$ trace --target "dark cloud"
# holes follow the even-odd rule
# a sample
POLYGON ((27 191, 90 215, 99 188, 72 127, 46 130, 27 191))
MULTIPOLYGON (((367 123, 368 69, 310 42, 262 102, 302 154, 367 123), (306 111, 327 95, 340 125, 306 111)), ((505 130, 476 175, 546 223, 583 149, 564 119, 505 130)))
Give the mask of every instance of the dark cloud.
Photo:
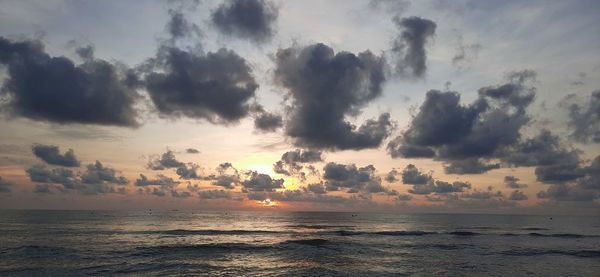
POLYGON ((388 183, 392 183, 398 181, 397 176, 400 175, 400 171, 399 173, 395 168, 391 170, 390 171, 385 177, 385 179, 388 183))
POLYGON ((467 182, 456 181, 452 183, 447 182, 438 180, 431 180, 424 184, 417 184, 413 185, 413 188, 408 190, 409 193, 416 194, 425 195, 433 193, 438 194, 445 194, 458 192, 462 192, 466 189, 471 189, 471 184, 467 182))
POLYGON ((416 77, 423 77, 427 68, 426 64, 427 56, 425 49, 426 45, 435 34, 436 27, 436 23, 430 20, 418 17, 401 18, 396 15, 393 20, 397 27, 402 30, 398 37, 394 40, 393 45, 392 52, 396 59, 396 72, 402 75, 406 75, 416 77))
POLYGON ((171 196, 175 198, 186 198, 191 197, 191 193, 186 191, 181 191, 171 190, 171 196))
POLYGON ((488 164, 483 162, 479 159, 475 158, 468 158, 461 160, 453 160, 448 163, 444 165, 444 169, 447 174, 458 174, 462 175, 467 174, 481 174, 491 170, 500 168, 500 164, 497 163, 493 164, 488 164))
POLYGON ((192 34, 199 35, 201 34, 199 27, 195 24, 189 22, 185 17, 181 10, 169 10, 170 19, 166 27, 169 34, 172 39, 177 39, 191 36, 192 34))
POLYGON ((221 33, 232 36, 236 36, 256 42, 263 42, 268 40, 275 34, 275 23, 278 16, 278 8, 272 3, 266 0, 227 0, 214 11, 211 16, 212 22, 221 33))
POLYGON ((11 192, 12 183, 9 182, 5 180, 0 176, 0 193, 4 193, 11 192))
POLYGON ((523 201, 528 199, 528 196, 523 193, 523 192, 519 190, 515 190, 513 191, 512 191, 508 199, 510 200, 517 201, 523 201))
POLYGON ((33 192, 39 194, 51 194, 52 192, 50 186, 51 185, 45 184, 36 184, 34 188, 33 192))
POLYGON ((536 136, 527 139, 517 144, 506 152, 508 152, 503 158, 504 161, 512 165, 519 166, 542 166, 560 164, 579 164, 579 155, 577 151, 572 149, 568 149, 567 146, 562 143, 559 137, 553 134, 548 130, 541 130, 536 136))
POLYGON ((146 88, 155 106, 162 116, 171 117, 178 117, 185 116, 198 119, 204 119, 212 123, 219 124, 235 123, 250 113, 250 100, 255 97, 255 92, 258 86, 251 73, 251 69, 247 64, 245 60, 233 51, 222 48, 215 52, 210 52, 204 55, 187 51, 171 46, 164 46, 160 48, 158 56, 151 62, 150 71, 146 75, 146 88))
POLYGON ((227 191, 223 190, 206 190, 198 192, 198 197, 202 199, 229 199, 231 198, 231 194, 227 191))
POLYGON ((275 189, 280 189, 284 188, 284 179, 272 179, 269 175, 256 172, 257 171, 251 171, 247 173, 248 178, 242 182, 243 189, 247 192, 271 192, 277 190, 275 189))
POLYGON ((315 183, 313 184, 308 184, 305 188, 306 191, 311 192, 317 194, 323 194, 327 193, 326 188, 323 184, 319 183, 315 183))
POLYGON ((549 130, 541 130, 539 134, 534 137, 525 140, 508 149, 505 154, 501 157, 504 162, 514 166, 536 166, 535 172, 538 181, 546 183, 563 183, 567 181, 571 181, 584 176, 585 172, 581 167, 581 163, 578 151, 570 148, 562 142, 558 136, 554 135, 549 130))
POLYGON ((286 134, 294 139, 295 145, 321 149, 342 150, 351 149, 355 150, 378 147, 389 134, 393 126, 388 113, 380 115, 378 119, 367 120, 364 124, 358 127, 347 121, 346 117, 358 115, 363 107, 375 98, 381 95, 382 89, 382 84, 385 80, 384 73, 384 59, 373 55, 368 50, 357 55, 347 52, 334 53, 333 49, 323 44, 316 44, 301 48, 280 49, 276 56, 275 80, 282 86, 286 88, 286 96, 292 101, 287 111, 286 134))
POLYGON ((148 179, 145 175, 141 174, 140 173, 140 178, 136 179, 135 185, 138 186, 158 186, 163 188, 167 188, 171 189, 176 187, 180 182, 176 181, 171 178, 164 175, 160 174, 156 176, 156 179, 148 179))
POLYGON ((325 180, 325 186, 327 191, 333 191, 344 190, 348 193, 363 193, 367 195, 371 193, 385 193, 389 195, 398 194, 396 192, 387 188, 382 185, 381 178, 376 175, 376 170, 374 166, 370 165, 362 167, 357 167, 353 164, 349 164, 347 165, 330 162, 324 166, 322 178, 325 180))
POLYGON ((310 163, 314 163, 323 161, 322 156, 322 152, 315 150, 306 150, 296 149, 293 151, 289 151, 284 153, 279 161, 276 162, 273 166, 273 171, 276 173, 283 174, 288 176, 301 174, 301 170, 305 167, 301 164, 310 163))
POLYGON ((597 156, 589 166, 562 164, 536 168, 536 175, 538 175, 538 180, 547 183, 551 184, 549 188, 544 191, 540 191, 537 195, 538 198, 555 200, 560 201, 593 201, 600 198, 600 156, 597 156))
POLYGON ((175 173, 182 179, 188 180, 197 179, 201 179, 203 178, 199 175, 198 171, 200 167, 198 165, 191 163, 184 165, 177 168, 175 173))
POLYGON ((406 166, 402 172, 402 182, 405 184, 420 185, 429 183, 432 179, 432 178, 431 174, 425 174, 420 172, 418 168, 414 165, 410 164, 406 166))
POLYGON ((226 162, 220 164, 216 169, 219 175, 210 175, 205 179, 213 180, 212 185, 223 187, 227 189, 234 189, 235 185, 240 184, 240 176, 238 171, 230 162, 226 162))
POLYGON ((174 168, 185 167, 185 163, 182 162, 177 160, 172 150, 166 150, 168 151, 164 153, 159 157, 161 158, 155 158, 150 160, 147 165, 147 168, 153 170, 162 170, 170 168, 174 168))
POLYGON ((50 169, 42 165, 35 165, 27 169, 26 172, 29 176, 32 182, 47 184, 57 184, 61 185, 64 192, 74 190, 84 194, 92 195, 93 194, 116 193, 124 194, 125 190, 124 186, 130 182, 124 177, 117 175, 117 171, 109 167, 105 167, 101 162, 97 161, 93 164, 87 165, 85 170, 77 174, 68 169, 62 168, 56 168, 50 169))
POLYGON ((74 123, 108 125, 134 127, 139 125, 136 119, 138 113, 134 107, 135 101, 139 97, 135 90, 137 77, 130 71, 100 59, 94 59, 93 54, 85 51, 78 51, 82 53, 86 53, 84 63, 77 65, 66 57, 52 57, 44 51, 43 43, 39 41, 11 41, 0 36, 0 63, 6 67, 8 74, 0 91, 0 97, 8 100, 2 104, 1 109, 9 114, 24 117, 35 120, 65 124, 74 123))
POLYGON ((186 151, 186 153, 191 154, 196 154, 200 153, 200 151, 194 148, 187 148, 186 151))
POLYGON ((52 165, 56 165, 68 167, 80 167, 80 161, 76 157, 72 149, 67 150, 64 154, 60 155, 59 146, 37 144, 32 147, 33 154, 42 160, 47 163, 52 165))
POLYGON ((423 158, 432 158, 445 162, 445 172, 455 174, 476 174, 499 168, 499 164, 489 162, 489 160, 498 159, 516 151, 509 151, 521 142, 521 129, 531 120, 525 109, 532 103, 535 95, 535 88, 527 86, 527 82, 536 75, 529 71, 522 71, 508 75, 510 83, 498 86, 482 87, 478 92, 478 97, 471 105, 460 105, 460 95, 456 92, 444 92, 432 90, 427 93, 425 102, 421 106, 418 112, 412 119, 408 128, 388 144, 388 150, 392 157, 423 158))
POLYGON ((171 18, 167 26, 169 33, 170 39, 160 45, 156 55, 138 68, 144 77, 144 84, 154 105, 163 117, 177 118, 183 116, 196 119, 203 119, 215 124, 228 124, 235 123, 249 114, 251 109, 251 101, 255 96, 255 92, 258 86, 252 74, 252 70, 245 60, 232 50, 222 48, 214 52, 203 53, 200 45, 184 49, 177 47, 177 41, 183 36, 189 35, 183 26, 193 26, 180 11, 170 13, 171 18))
POLYGON ((408 201, 412 200, 412 196, 408 194, 401 194, 397 196, 396 200, 399 201, 408 201))
POLYGON ((546 191, 540 191, 536 196, 541 199, 549 199, 559 201, 580 201, 582 202, 593 201, 596 199, 600 198, 600 194, 596 191, 588 189, 581 188, 580 186, 563 184, 555 184, 550 186, 546 191))
POLYGON ((492 187, 488 187, 488 189, 486 190, 481 190, 475 189, 472 191, 465 193, 461 194, 461 198, 471 199, 486 200, 496 198, 503 199, 504 195, 499 191, 494 192, 492 187))
POLYGON ((74 189, 78 183, 75 179, 75 175, 72 170, 62 168, 58 168, 50 169, 45 166, 41 165, 34 165, 27 169, 26 168, 26 172, 30 178, 31 182, 45 183, 60 184, 66 189, 74 189))
POLYGON ((81 180, 86 184, 97 184, 110 183, 114 184, 125 185, 129 183, 129 182, 125 177, 121 176, 117 176, 117 171, 109 167, 105 167, 100 161, 97 161, 93 164, 87 165, 86 170, 81 176, 81 180))
POLYGON ((591 96, 585 104, 575 103, 568 105, 569 115, 569 120, 568 125, 571 130, 571 136, 575 141, 583 143, 600 143, 600 90, 592 92, 591 96))
POLYGON ((505 176, 504 179, 504 184, 509 188, 516 189, 523 188, 528 187, 526 186, 528 185, 519 183, 520 179, 513 176, 505 176))
POLYGON ((258 114, 254 121, 254 125, 256 129, 267 132, 273 132, 277 130, 282 127, 283 127, 283 118, 279 115, 271 113, 265 112, 261 112, 263 113, 258 114))
POLYGON ((432 193, 441 194, 445 194, 458 192, 462 192, 466 189, 471 189, 471 183, 457 181, 452 183, 439 180, 435 180, 431 174, 423 174, 414 164, 408 164, 403 170, 401 174, 403 184, 412 185, 412 188, 407 191, 412 194, 418 194, 427 195, 432 193))

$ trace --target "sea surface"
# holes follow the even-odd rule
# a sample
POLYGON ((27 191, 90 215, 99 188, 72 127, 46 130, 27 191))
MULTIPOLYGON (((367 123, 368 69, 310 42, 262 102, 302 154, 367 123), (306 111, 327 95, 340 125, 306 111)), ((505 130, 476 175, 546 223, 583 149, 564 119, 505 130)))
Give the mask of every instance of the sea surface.
POLYGON ((5 211, 0 211, 0 276, 84 276, 94 275, 159 276, 182 275, 219 276, 533 276, 600 276, 600 217, 566 216, 562 217, 507 215, 399 214, 299 212, 295 213, 261 212, 196 212, 170 211, 166 212, 78 211, 5 211))

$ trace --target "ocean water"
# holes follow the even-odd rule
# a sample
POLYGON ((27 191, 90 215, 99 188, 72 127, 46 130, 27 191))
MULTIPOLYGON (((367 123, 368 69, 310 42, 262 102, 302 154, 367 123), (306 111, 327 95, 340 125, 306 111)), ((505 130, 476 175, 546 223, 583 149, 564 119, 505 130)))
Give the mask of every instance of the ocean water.
POLYGON ((503 276, 600 276, 600 217, 562 217, 507 215, 482 215, 335 213, 219 212, 202 213, 198 212, 44 211, 0 211, 0 276, 47 276, 118 275, 151 276, 186 275, 215 276, 503 276))

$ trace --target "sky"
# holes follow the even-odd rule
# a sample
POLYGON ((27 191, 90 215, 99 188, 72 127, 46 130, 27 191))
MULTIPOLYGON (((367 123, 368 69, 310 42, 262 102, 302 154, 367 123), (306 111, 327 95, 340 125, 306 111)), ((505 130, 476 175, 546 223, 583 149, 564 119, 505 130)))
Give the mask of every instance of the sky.
POLYGON ((235 1, 83 1, 61 0, 31 1, 1 0, 0 11, 0 209, 133 209, 343 211, 597 214, 600 209, 600 22, 598 1, 410 1, 406 0, 316 1, 239 0, 235 1))

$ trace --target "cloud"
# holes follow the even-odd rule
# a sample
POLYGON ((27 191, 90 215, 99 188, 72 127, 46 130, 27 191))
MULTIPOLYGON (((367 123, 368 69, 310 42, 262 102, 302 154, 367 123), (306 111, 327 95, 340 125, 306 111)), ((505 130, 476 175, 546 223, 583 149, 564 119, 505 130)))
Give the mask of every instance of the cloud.
POLYGON ((11 192, 12 185, 13 184, 5 180, 0 176, 0 193, 6 193, 11 192))
POLYGON ((467 182, 456 181, 452 183, 447 182, 438 180, 431 180, 424 184, 414 184, 412 189, 409 189, 408 192, 412 194, 416 194, 425 195, 433 193, 440 194, 446 194, 458 192, 462 192, 466 189, 471 189, 471 184, 467 182))
POLYGON ((212 22, 222 34, 231 36, 235 36, 255 42, 261 43, 270 39, 275 33, 275 23, 278 17, 278 8, 271 2, 264 0, 227 0, 211 13, 212 22))
POLYGON ((51 194, 52 192, 50 186, 51 185, 45 184, 36 184, 34 188, 33 192, 39 194, 51 194))
POLYGON ((424 174, 420 172, 418 168, 414 165, 412 164, 408 164, 402 172, 402 182, 405 184, 412 184, 414 185, 425 184, 429 183, 432 179, 432 178, 431 174, 424 174))
POLYGON ((200 151, 194 148, 187 148, 186 151, 186 153, 191 154, 196 154, 200 153, 200 151))
POLYGON ((246 192, 271 192, 277 190, 275 189, 280 189, 284 188, 284 179, 273 179, 267 174, 258 173, 254 171, 247 172, 248 178, 242 182, 243 190, 246 192))
POLYGON ((398 170, 394 168, 395 169, 390 170, 386 176, 385 175, 385 179, 388 183, 392 183, 398 181, 397 176, 400 175, 400 172, 396 171, 398 170))
POLYGON ((176 181, 171 178, 164 175, 160 174, 156 176, 156 179, 148 179, 145 175, 141 174, 140 173, 140 178, 136 180, 135 185, 138 186, 158 186, 162 188, 166 188, 171 189, 176 187, 180 182, 176 181))
POLYGON ((376 10, 380 10, 397 15, 403 14, 411 5, 411 2, 407 0, 370 0, 369 3, 369 7, 376 10))
POLYGON ((546 191, 540 191, 536 196, 541 199, 549 199, 559 201, 579 201, 584 202, 593 201, 599 198, 600 196, 597 191, 582 188, 578 186, 573 185, 561 184, 555 184, 550 186, 546 191))
POLYGON ((523 201, 528 199, 528 196, 523 193, 522 191, 518 190, 513 190, 510 195, 508 199, 510 200, 517 201, 523 201))
POLYGON ((462 198, 471 199, 486 200, 496 198, 503 199, 504 195, 499 191, 494 192, 492 187, 488 187, 488 189, 486 190, 482 190, 474 189, 474 190, 470 192, 464 193, 461 195, 462 198))
POLYGON ((76 157, 72 149, 67 150, 64 154, 60 155, 59 146, 37 144, 32 147, 32 150, 35 156, 41 159, 45 162, 52 165, 56 165, 68 167, 80 167, 80 161, 76 157))
POLYGON ((317 194, 323 194, 327 193, 326 188, 323 184, 319 183, 316 183, 312 184, 308 184, 305 188, 305 189, 307 192, 311 192, 317 194))
POLYGON ((88 51, 84 58, 84 62, 78 65, 71 60, 63 56, 53 57, 46 53, 42 42, 29 40, 21 41, 12 41, 0 36, 0 63, 6 67, 8 74, 0 91, 0 97, 9 100, 2 103, 1 110, 11 115, 24 117, 35 120, 63 124, 77 123, 134 127, 139 126, 137 119, 138 111, 133 107, 139 95, 135 92, 137 76, 132 71, 100 59, 95 59, 92 52, 88 51))
POLYGON ((171 196, 175 198, 186 198, 191 197, 191 193, 186 191, 181 191, 171 190, 171 196))
POLYGON ((255 97, 255 92, 258 86, 251 73, 251 69, 243 58, 233 51, 222 48, 215 52, 210 52, 205 55, 182 50, 175 47, 163 46, 153 64, 153 69, 160 70, 147 72, 145 82, 147 90, 155 106, 162 116, 175 118, 183 116, 198 119, 203 119, 215 124, 222 124, 235 123, 249 114, 250 108, 250 100, 255 97))
POLYGON ((176 174, 182 179, 188 180, 195 179, 202 179, 202 178, 198 173, 198 169, 201 168, 197 165, 192 163, 188 163, 187 165, 183 165, 177 168, 176 170, 176 174))
POLYGON ((77 181, 74 179, 75 175, 72 170, 62 168, 58 168, 50 169, 43 165, 34 165, 25 170, 29 177, 32 182, 45 183, 61 184, 66 189, 75 189, 77 181))
POLYGON ((463 68, 471 64, 477 57, 479 52, 482 48, 482 45, 477 43, 469 44, 464 44, 464 40, 462 35, 458 35, 458 42, 456 46, 456 52, 452 58, 452 64, 459 68, 463 68))
POLYGON ((198 197, 202 199, 231 199, 231 195, 228 191, 222 190, 206 190, 198 192, 198 197))
POLYGON ((295 150, 286 152, 282 155, 280 160, 276 162, 273 166, 273 172, 281 174, 288 176, 302 174, 301 170, 305 167, 301 164, 310 163, 314 163, 323 161, 322 156, 322 152, 317 150, 307 150, 295 149, 295 150))
POLYGON ((570 135, 575 141, 583 143, 600 143, 600 89, 591 93, 591 96, 585 104, 575 103, 568 104, 569 116, 569 120, 568 125, 571 131, 570 135))
MULTIPOLYGON (((227 124, 236 123, 241 119, 249 115, 251 103, 258 85, 252 75, 252 70, 245 59, 232 50, 222 48, 214 52, 202 53, 200 44, 190 49, 181 49, 175 45, 180 36, 170 30, 170 40, 161 44, 156 55, 138 68, 144 77, 144 85, 155 107, 162 117, 174 118, 185 117, 205 120, 214 124, 227 124)), ((171 12, 171 21, 167 24, 168 30, 175 20, 178 26, 184 24, 190 25, 187 20, 181 12, 171 12)))
POLYGON ((199 27, 195 24, 189 22, 185 17, 183 13, 179 10, 171 9, 169 11, 170 19, 166 27, 170 37, 174 40, 182 38, 191 36, 192 34, 199 35, 201 34, 199 27))
POLYGON ((323 169, 323 175, 322 177, 325 181, 325 186, 327 191, 337 191, 341 189, 348 193, 362 193, 366 195, 373 193, 385 193, 389 195, 397 194, 398 193, 385 187, 381 183, 381 178, 376 175, 376 170, 373 165, 369 165, 362 167, 357 167, 353 164, 347 164, 347 165, 330 162, 325 165, 323 169))
POLYGON ((147 164, 147 168, 153 170, 162 170, 170 168, 174 168, 185 167, 185 163, 182 162, 177 160, 172 150, 167 150, 167 152, 163 153, 160 158, 151 159, 147 164))
POLYGON ((427 93, 426 97, 417 114, 413 117, 409 126, 401 135, 393 139, 388 145, 388 151, 392 157, 421 158, 432 158, 445 162, 445 169, 447 173, 458 174, 469 174, 482 173, 493 169, 500 168, 498 164, 486 162, 487 160, 499 158, 507 155, 508 150, 521 142, 521 129, 531 120, 525 109, 531 104, 535 96, 535 88, 529 87, 526 83, 534 77, 534 73, 527 70, 508 75, 509 83, 498 86, 483 87, 478 90, 478 97, 471 105, 460 105, 460 95, 456 92, 432 90, 427 93))
POLYGON ((466 158, 468 159, 457 160, 453 160, 448 163, 444 165, 444 169, 447 174, 458 174, 462 175, 467 174, 481 174, 491 170, 500 168, 500 164, 497 163, 493 164, 488 164, 483 162, 479 159, 475 158, 466 158))
POLYGON ((267 132, 273 132, 277 130, 282 127, 283 127, 283 118, 279 115, 271 113, 266 112, 262 112, 255 118, 254 123, 255 128, 262 131, 267 132))
POLYGON ((57 184, 62 185, 63 192, 74 190, 80 193, 89 195, 109 193, 117 193, 124 194, 125 190, 124 186, 130 182, 124 177, 117 175, 117 171, 109 167, 105 167, 99 160, 92 164, 88 164, 83 172, 76 173, 71 170, 63 168, 56 168, 50 169, 42 165, 35 165, 25 170, 32 182, 47 184, 57 184))
POLYGON ((471 184, 467 182, 456 181, 452 183, 439 180, 435 180, 431 174, 423 174, 414 164, 408 164, 403 170, 401 174, 403 184, 412 185, 412 188, 407 191, 412 194, 416 194, 427 195, 432 193, 441 194, 445 194, 458 192, 462 192, 466 189, 471 189, 471 184))
POLYGON ((294 145, 319 149, 342 150, 353 149, 355 150, 378 147, 389 134, 393 126, 389 114, 385 113, 380 115, 378 119, 367 120, 364 124, 358 127, 347 121, 346 117, 358 115, 366 104, 382 94, 382 84, 385 80, 384 73, 384 59, 366 51, 357 55, 347 52, 334 53, 333 49, 323 44, 315 44, 302 48, 294 48, 280 49, 276 55, 275 79, 277 83, 286 88, 285 93, 291 103, 286 112, 288 116, 285 131, 287 135, 294 139, 294 145))
POLYGON ((528 187, 526 186, 528 185, 519 183, 519 181, 520 179, 513 176, 505 176, 504 178, 504 182, 506 186, 506 187, 514 189, 524 188, 528 187))
POLYGON ((97 161, 93 164, 87 165, 86 170, 81 176, 81 180, 86 184, 97 184, 110 183, 114 184, 125 185, 129 183, 129 182, 125 177, 121 176, 117 176, 117 171, 109 167, 105 167, 100 161, 97 161))
POLYGON ((423 77, 426 71, 427 67, 426 63, 427 57, 425 46, 435 34, 436 27, 436 23, 430 20, 418 17, 401 18, 397 16, 392 19, 397 27, 402 30, 398 37, 396 37, 393 43, 392 53, 397 60, 395 66, 397 74, 418 77, 423 77))
POLYGON ((396 199, 398 201, 408 201, 412 200, 412 196, 408 194, 399 194, 396 199))
POLYGON ((539 167, 535 170, 538 175, 538 180, 543 179, 540 181, 551 184, 548 189, 538 192, 537 197, 541 199, 549 199, 559 201, 593 201, 600 198, 600 156, 597 156, 589 166, 578 165, 575 167, 567 165, 558 165, 558 167, 563 166, 563 168, 555 168, 541 167, 546 169, 541 178, 538 171, 539 167), (549 175, 553 178, 548 178, 549 175))

